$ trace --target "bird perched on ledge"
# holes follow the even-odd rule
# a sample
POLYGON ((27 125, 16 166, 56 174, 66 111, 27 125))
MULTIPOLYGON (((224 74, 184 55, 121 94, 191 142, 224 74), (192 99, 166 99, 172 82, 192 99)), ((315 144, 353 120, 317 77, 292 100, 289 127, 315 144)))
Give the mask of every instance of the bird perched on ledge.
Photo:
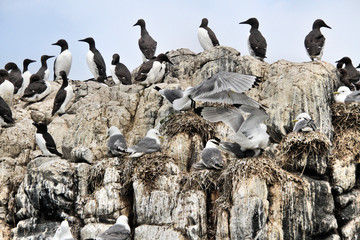
POLYGON ((247 24, 251 25, 250 33, 248 39, 248 47, 250 55, 257 58, 262 61, 266 56, 267 44, 266 40, 258 29, 259 27, 259 23, 257 19, 255 18, 251 18, 246 21, 238 23, 241 24, 247 24))
POLYGON ((140 26, 141 30, 141 36, 139 40, 138 41, 139 47, 142 53, 143 61, 144 62, 145 62, 153 58, 155 55, 156 50, 157 46, 157 42, 151 37, 146 28, 146 25, 144 20, 143 19, 139 19, 133 26, 140 26))
POLYGON ((203 18, 201 24, 198 29, 198 39, 200 43, 200 44, 204 50, 208 50, 215 46, 219 46, 219 42, 215 34, 208 26, 208 20, 207 18, 203 18))
POLYGON ((35 139, 38 146, 42 152, 44 156, 49 156, 53 157, 57 155, 57 156, 62 157, 62 154, 57 151, 56 145, 54 140, 47 130, 47 125, 44 123, 39 123, 33 122, 33 124, 37 129, 35 136, 35 139))
POLYGON ((322 27, 330 28, 331 29, 323 20, 319 19, 318 19, 313 23, 312 30, 305 38, 304 44, 307 52, 312 61, 316 58, 317 60, 321 60, 323 53, 325 42, 325 38, 321 32, 320 29, 322 27))

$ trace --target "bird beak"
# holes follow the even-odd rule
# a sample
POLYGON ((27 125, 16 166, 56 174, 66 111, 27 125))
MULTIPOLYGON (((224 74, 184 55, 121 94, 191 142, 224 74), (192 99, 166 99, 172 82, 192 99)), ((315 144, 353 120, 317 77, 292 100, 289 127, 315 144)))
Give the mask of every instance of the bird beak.
POLYGON ((168 62, 172 65, 175 65, 169 60, 168 62))
POLYGON ((299 120, 296 119, 294 120, 291 121, 293 122, 297 122, 299 120))
POLYGON ((53 45, 57 45, 57 43, 52 43, 54 44, 50 44, 53 45))
POLYGON ((334 95, 339 94, 341 93, 339 92, 333 92, 334 95))
POLYGON ((330 29, 333 29, 329 26, 327 25, 323 26, 326 27, 330 29))
POLYGON ((242 21, 244 22, 240 22, 239 24, 247 24, 247 21, 242 21))
POLYGON ((158 136, 159 138, 163 140, 165 138, 162 136, 158 136))

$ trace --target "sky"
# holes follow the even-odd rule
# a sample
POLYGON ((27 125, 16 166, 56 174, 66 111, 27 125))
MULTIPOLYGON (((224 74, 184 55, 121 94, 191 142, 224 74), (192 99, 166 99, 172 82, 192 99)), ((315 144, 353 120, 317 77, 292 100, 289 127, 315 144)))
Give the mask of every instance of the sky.
MULTIPOLYGON (((197 31, 202 18, 206 17, 209 21, 209 26, 215 33, 221 45, 234 48, 244 55, 248 55, 247 40, 250 26, 238 23, 255 16, 259 21, 260 25, 259 29, 267 41, 268 46, 266 62, 272 63, 282 59, 294 62, 305 62, 310 61, 304 47, 304 38, 310 32, 313 22, 320 17, 333 29, 324 28, 320 29, 327 40, 322 60, 333 64, 344 56, 350 57, 356 67, 360 62, 360 25, 360 1, 356 0, 339 1, 327 0, 304 0, 300 1, 280 0, 253 0, 249 1, 205 0, 182 1, 166 0, 135 0, 131 1, 111 0, 0 0, 0 26, 2 30, 0 46, 0 68, 4 68, 6 62, 15 62, 22 70, 22 62, 26 57, 38 61, 30 65, 29 70, 34 74, 40 67, 40 57, 45 54, 57 56, 60 52, 60 47, 51 45, 61 38, 66 39, 73 56, 73 61, 69 78, 75 80, 84 80, 92 77, 86 63, 86 55, 88 51, 88 44, 77 40, 92 36, 95 40, 97 49, 103 54, 107 68, 107 75, 110 76, 110 66, 113 54, 118 53, 122 62, 132 71, 142 63, 142 57, 138 45, 138 40, 140 36, 140 26, 132 26, 141 18, 145 20, 147 29, 150 34, 157 42, 157 54, 181 48, 187 48, 196 53, 202 52, 197 36, 197 31)), ((54 59, 48 59, 48 65, 52 70, 54 59)))

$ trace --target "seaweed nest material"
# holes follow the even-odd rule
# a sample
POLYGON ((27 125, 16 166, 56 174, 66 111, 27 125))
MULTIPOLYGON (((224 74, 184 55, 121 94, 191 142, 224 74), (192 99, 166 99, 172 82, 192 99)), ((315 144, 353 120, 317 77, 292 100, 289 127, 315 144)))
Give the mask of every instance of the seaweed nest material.
POLYGON ((172 115, 167 117, 164 121, 162 125, 162 132, 170 137, 172 137, 180 133, 186 133, 192 136, 198 133, 204 142, 205 142, 212 138, 216 133, 215 128, 213 123, 210 123, 191 111, 186 111, 188 112, 172 115))
POLYGON ((334 144, 332 153, 333 153, 332 159, 336 158, 339 159, 352 155, 356 157, 360 154, 360 104, 356 103, 336 103, 331 106, 333 114, 332 123, 334 127, 334 137, 333 142, 334 144))
POLYGON ((168 164, 175 162, 173 158, 163 155, 159 152, 148 154, 144 155, 138 159, 135 159, 136 163, 135 164, 135 169, 133 178, 139 179, 145 186, 149 191, 156 188, 156 182, 160 176, 168 176, 174 174, 168 164))
POLYGON ((360 130, 360 104, 358 103, 336 103, 331 106, 332 114, 332 123, 335 129, 335 133, 341 130, 352 128, 356 128, 354 129, 360 130))
POLYGON ((284 186, 287 181, 302 183, 301 178, 284 170, 273 160, 264 156, 259 156, 261 157, 238 159, 232 158, 227 166, 222 171, 210 170, 205 170, 193 171, 182 179, 181 184, 185 190, 191 189, 195 189, 211 191, 219 191, 219 197, 216 201, 217 205, 226 210, 229 210, 232 205, 232 194, 234 182, 244 181, 253 177, 258 177, 263 180, 269 185, 278 183, 279 185, 284 186))
POLYGON ((331 147, 331 143, 327 136, 320 132, 316 131, 317 132, 298 133, 292 132, 285 136, 280 144, 280 153, 283 158, 283 165, 288 164, 293 167, 299 160, 307 159, 310 154, 321 155, 327 155, 331 147))

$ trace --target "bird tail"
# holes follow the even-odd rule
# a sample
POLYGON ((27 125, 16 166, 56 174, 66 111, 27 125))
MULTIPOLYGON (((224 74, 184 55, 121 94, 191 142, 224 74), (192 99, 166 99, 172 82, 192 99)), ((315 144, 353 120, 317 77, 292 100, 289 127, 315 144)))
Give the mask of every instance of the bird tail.
POLYGON ((158 91, 161 91, 162 89, 160 87, 156 86, 154 86, 154 89, 158 91))

